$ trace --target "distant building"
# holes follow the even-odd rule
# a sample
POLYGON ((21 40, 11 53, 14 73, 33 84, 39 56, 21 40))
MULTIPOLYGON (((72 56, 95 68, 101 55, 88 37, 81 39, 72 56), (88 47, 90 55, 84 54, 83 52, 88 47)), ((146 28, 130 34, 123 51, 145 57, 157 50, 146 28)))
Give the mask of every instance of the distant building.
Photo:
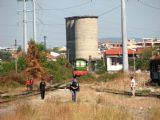
POLYGON ((136 44, 137 48, 141 48, 150 47, 154 47, 158 46, 159 48, 160 44, 160 39, 148 38, 142 38, 142 41, 138 42, 136 42, 136 44))
POLYGON ((50 60, 56 61, 58 57, 59 58, 61 55, 58 53, 54 52, 50 52, 50 54, 47 54, 47 59, 50 60))
POLYGON ((127 45, 128 49, 132 49, 135 50, 137 48, 135 39, 130 39, 129 38, 128 43, 127 45))
POLYGON ((66 52, 66 47, 61 47, 57 50, 60 52, 66 52))
POLYGON ((15 51, 15 49, 7 47, 0 47, 0 51, 4 51, 11 52, 15 51))
MULTIPOLYGON (((147 47, 159 47, 160 45, 160 39, 150 38, 143 38, 138 42, 134 39, 128 39, 128 41, 127 45, 128 49, 130 49, 134 50, 143 48, 143 49, 147 47)), ((122 43, 120 42, 116 42, 109 40, 105 40, 107 41, 99 41, 98 43, 98 47, 101 52, 105 52, 104 51, 109 49, 122 47, 122 43)))
POLYGON ((111 40, 107 40, 105 41, 99 41, 98 43, 98 47, 101 51, 102 52, 108 49, 120 47, 123 45, 119 42, 112 42, 111 40))
MULTIPOLYGON (((107 71, 112 72, 118 71, 122 70, 123 66, 122 53, 123 55, 122 50, 122 48, 111 48, 113 49, 106 50, 105 54, 104 52, 105 59, 107 70, 107 71)), ((134 50, 130 49, 128 49, 128 56, 131 57, 135 56, 136 52, 134 50)))

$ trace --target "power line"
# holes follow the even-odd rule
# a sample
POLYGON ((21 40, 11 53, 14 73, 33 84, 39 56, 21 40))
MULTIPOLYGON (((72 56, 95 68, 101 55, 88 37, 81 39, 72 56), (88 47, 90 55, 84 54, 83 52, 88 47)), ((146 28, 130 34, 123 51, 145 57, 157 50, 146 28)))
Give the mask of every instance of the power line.
POLYGON ((102 13, 98 16, 100 17, 104 15, 112 12, 117 9, 118 9, 122 6, 120 5, 119 5, 115 7, 102 13))
POLYGON ((141 4, 150 8, 160 10, 160 8, 158 7, 153 6, 142 1, 143 0, 138 0, 141 4))
POLYGON ((37 19, 40 23, 41 24, 47 26, 62 26, 60 25, 64 26, 66 24, 48 24, 44 23, 41 19, 37 17, 37 19))
POLYGON ((92 2, 92 1, 89 0, 83 3, 72 6, 63 8, 43 8, 42 6, 38 5, 42 10, 54 10, 59 11, 69 9, 80 7, 88 4, 92 2))
POLYGON ((56 11, 61 11, 66 12, 72 14, 76 14, 74 12, 66 11, 64 11, 68 9, 64 8, 60 9, 62 8, 59 9, 55 9, 51 8, 47 9, 48 8, 43 8, 37 0, 37 4, 39 8, 39 9, 36 10, 49 11, 53 10, 56 11))
POLYGON ((37 4, 39 8, 43 10, 43 8, 37 0, 36 3, 37 4))

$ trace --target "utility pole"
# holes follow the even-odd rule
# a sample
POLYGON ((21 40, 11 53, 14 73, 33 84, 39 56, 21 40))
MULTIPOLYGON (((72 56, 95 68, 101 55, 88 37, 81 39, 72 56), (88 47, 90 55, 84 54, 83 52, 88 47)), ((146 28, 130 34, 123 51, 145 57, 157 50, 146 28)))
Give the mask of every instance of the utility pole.
POLYGON ((33 39, 36 43, 36 13, 35 9, 36 7, 36 3, 35 5, 36 0, 32 0, 33 6, 33 39))
POLYGON ((15 68, 17 74, 17 67, 18 69, 17 64, 18 60, 17 51, 17 40, 15 40, 15 46, 14 44, 15 48, 15 56, 16 54, 15 63, 15 68))
POLYGON ((129 67, 128 62, 128 50, 127 46, 128 40, 127 39, 126 24, 126 11, 125 4, 125 0, 121 0, 121 23, 122 37, 122 42, 123 46, 122 44, 123 50, 123 70, 124 72, 128 72, 129 68, 128 65, 129 67))
POLYGON ((44 49, 46 50, 47 49, 46 44, 46 40, 47 36, 44 36, 44 49))
POLYGON ((28 49, 27 45, 28 47, 27 42, 27 26, 26 13, 26 0, 23 0, 23 51, 27 52, 27 47, 28 49))

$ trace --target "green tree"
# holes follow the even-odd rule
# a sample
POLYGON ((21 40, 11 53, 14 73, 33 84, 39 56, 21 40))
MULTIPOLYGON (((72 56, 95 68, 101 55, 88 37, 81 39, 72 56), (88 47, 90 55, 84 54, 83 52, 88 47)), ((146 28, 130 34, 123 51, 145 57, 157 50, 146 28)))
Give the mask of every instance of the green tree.
POLYGON ((152 55, 152 51, 156 50, 154 49, 156 48, 145 48, 141 55, 142 58, 146 60, 149 60, 150 59, 152 55))
POLYGON ((139 58, 137 59, 136 60, 136 69, 147 70, 149 69, 149 60, 139 58))
POLYGON ((18 70, 24 70, 26 67, 27 66, 26 61, 26 56, 24 55, 21 56, 20 57, 19 55, 17 64, 18 66, 18 70))
POLYGON ((44 51, 45 51, 45 48, 43 44, 41 43, 36 43, 36 47, 39 52, 44 51))
POLYGON ((17 51, 18 52, 22 51, 22 50, 21 46, 18 46, 17 51))
POLYGON ((47 71, 51 74, 54 78, 53 82, 59 82, 63 81, 72 77, 72 68, 71 68, 67 66, 67 60, 63 58, 58 58, 57 61, 45 61, 47 62, 43 63, 43 66, 46 70, 47 71))
POLYGON ((98 71, 98 72, 102 72, 102 73, 106 71, 106 67, 104 63, 103 59, 99 60, 97 60, 97 64, 96 67, 98 71))
POLYGON ((12 56, 10 52, 2 51, 0 51, 0 59, 4 60, 2 61, 7 61, 11 60, 11 56, 12 56))
POLYGON ((15 62, 13 61, 9 62, 0 62, 0 75, 8 73, 11 71, 15 70, 15 62))
POLYGON ((36 48, 38 53, 39 59, 40 62, 43 63, 47 61, 46 53, 44 45, 41 43, 36 43, 36 48))
POLYGON ((59 47, 54 47, 52 51, 55 52, 59 53, 59 47))
POLYGON ((149 63, 150 59, 152 56, 152 52, 155 51, 156 48, 145 48, 140 56, 140 58, 137 58, 136 61, 136 69, 147 70, 149 69, 149 63))

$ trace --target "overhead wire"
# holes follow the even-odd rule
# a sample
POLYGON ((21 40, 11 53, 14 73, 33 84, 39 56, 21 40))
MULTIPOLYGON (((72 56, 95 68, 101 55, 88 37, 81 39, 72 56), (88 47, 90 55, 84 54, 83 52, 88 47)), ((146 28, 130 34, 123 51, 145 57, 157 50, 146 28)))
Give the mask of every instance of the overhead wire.
POLYGON ((145 1, 139 0, 137 1, 139 2, 143 5, 150 8, 158 10, 160 10, 160 8, 158 7, 156 7, 144 2, 145 1))
MULTIPOLYGON (((71 6, 63 8, 43 8, 43 10, 54 10, 59 11, 69 9, 80 7, 88 4, 91 2, 93 2, 89 0, 83 3, 71 6)), ((41 6, 41 8, 42 8, 42 7, 41 6)))
POLYGON ((43 8, 38 1, 39 0, 36 0, 36 5, 41 9, 43 10, 39 12, 41 12, 41 16, 40 17, 42 18, 40 19, 41 18, 36 17, 38 18, 36 19, 39 20, 41 24, 42 25, 39 33, 40 33, 38 37, 38 39, 41 39, 43 35, 41 35, 45 33, 44 32, 45 27, 43 22, 42 21, 42 20, 40 20, 44 18, 43 17, 44 15, 43 8))
POLYGON ((99 15, 98 16, 100 17, 106 14, 113 12, 115 10, 120 8, 122 6, 120 5, 119 5, 115 7, 102 13, 99 15))

